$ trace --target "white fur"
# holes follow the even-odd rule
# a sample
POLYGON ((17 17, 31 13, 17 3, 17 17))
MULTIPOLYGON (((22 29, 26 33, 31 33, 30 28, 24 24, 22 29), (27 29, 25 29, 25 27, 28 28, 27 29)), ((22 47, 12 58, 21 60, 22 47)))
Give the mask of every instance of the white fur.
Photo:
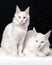
POLYGON ((0 57, 4 57, 8 55, 7 54, 6 51, 2 48, 0 48, 0 57))
POLYGON ((48 56, 52 56, 52 49, 51 47, 50 52, 48 56))
MULTIPOLYGON (((23 47, 23 43, 25 38, 28 27, 29 23, 29 12, 28 14, 24 13, 26 12, 26 10, 22 12, 22 10, 21 12, 19 8, 15 8, 19 11, 17 13, 17 10, 14 16, 13 21, 5 27, 5 29, 3 33, 1 45, 1 49, 2 47, 5 51, 13 56, 15 55, 16 57, 18 52, 19 56, 22 52, 23 47), (24 15, 26 17, 27 18, 23 19, 24 15), (17 17, 20 16, 22 18, 17 17), (23 21, 22 22, 22 20, 23 20, 23 21)), ((30 10, 28 9, 27 7, 28 11, 30 10)), ((17 7, 18 7, 18 6, 17 5, 17 7)))
POLYGON ((48 38, 46 38, 46 34, 38 33, 37 34, 36 30, 31 30, 27 32, 26 40, 25 41, 25 45, 23 53, 26 55, 24 56, 46 56, 50 51, 50 47, 49 49, 50 44, 48 38), (44 41, 44 43, 40 43, 43 41, 44 41), (38 43, 37 41, 38 39, 38 43), (40 44, 40 48, 39 46, 40 44))

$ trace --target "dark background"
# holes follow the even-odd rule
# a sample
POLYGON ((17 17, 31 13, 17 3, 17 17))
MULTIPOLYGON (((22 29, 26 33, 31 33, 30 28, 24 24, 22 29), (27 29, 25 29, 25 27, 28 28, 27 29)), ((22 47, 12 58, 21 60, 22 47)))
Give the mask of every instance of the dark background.
MULTIPOLYGON (((21 10, 25 10, 29 5, 30 7, 30 21, 29 30, 33 28, 34 27, 35 27, 37 31, 45 34, 47 32, 51 29, 52 31, 52 1, 50 0, 0 0, 0 42, 2 38, 2 34, 4 29, 7 24, 11 22, 15 12, 16 6, 17 4, 19 6, 21 10)), ((52 32, 51 35, 49 39, 51 46, 52 48, 52 32)))

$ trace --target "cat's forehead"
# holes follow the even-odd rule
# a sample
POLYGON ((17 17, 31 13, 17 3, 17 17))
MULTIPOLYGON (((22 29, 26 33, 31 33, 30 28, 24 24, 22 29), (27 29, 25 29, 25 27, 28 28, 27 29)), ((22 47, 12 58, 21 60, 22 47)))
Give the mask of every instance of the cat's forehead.
POLYGON ((40 33, 38 33, 36 38, 40 40, 44 40, 45 38, 44 34, 40 33))
POLYGON ((23 12, 18 13, 18 15, 22 16, 26 16, 26 13, 22 11, 23 12))
POLYGON ((37 33, 37 37, 44 37, 44 34, 40 33, 37 33))

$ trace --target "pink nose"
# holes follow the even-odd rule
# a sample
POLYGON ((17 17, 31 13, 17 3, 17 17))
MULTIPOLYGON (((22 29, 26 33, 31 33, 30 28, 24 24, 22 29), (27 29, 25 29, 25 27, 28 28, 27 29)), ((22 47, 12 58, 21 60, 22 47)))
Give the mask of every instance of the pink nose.
POLYGON ((23 20, 20 21, 23 22, 23 20))
POLYGON ((40 47, 40 45, 37 46, 40 47))
POLYGON ((41 45, 36 46, 39 48, 40 46, 41 45))

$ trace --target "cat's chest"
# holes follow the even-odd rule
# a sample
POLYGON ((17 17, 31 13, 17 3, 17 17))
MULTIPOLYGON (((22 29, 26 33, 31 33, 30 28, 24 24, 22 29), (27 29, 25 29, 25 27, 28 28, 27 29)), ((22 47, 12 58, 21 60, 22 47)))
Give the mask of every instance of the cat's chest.
POLYGON ((16 27, 18 28, 13 28, 12 31, 14 34, 24 34, 26 31, 27 30, 20 27, 16 27))
POLYGON ((12 31, 12 37, 16 39, 20 39, 23 38, 24 35, 25 37, 26 33, 26 29, 24 30, 23 28, 17 27, 18 28, 13 28, 12 31))

